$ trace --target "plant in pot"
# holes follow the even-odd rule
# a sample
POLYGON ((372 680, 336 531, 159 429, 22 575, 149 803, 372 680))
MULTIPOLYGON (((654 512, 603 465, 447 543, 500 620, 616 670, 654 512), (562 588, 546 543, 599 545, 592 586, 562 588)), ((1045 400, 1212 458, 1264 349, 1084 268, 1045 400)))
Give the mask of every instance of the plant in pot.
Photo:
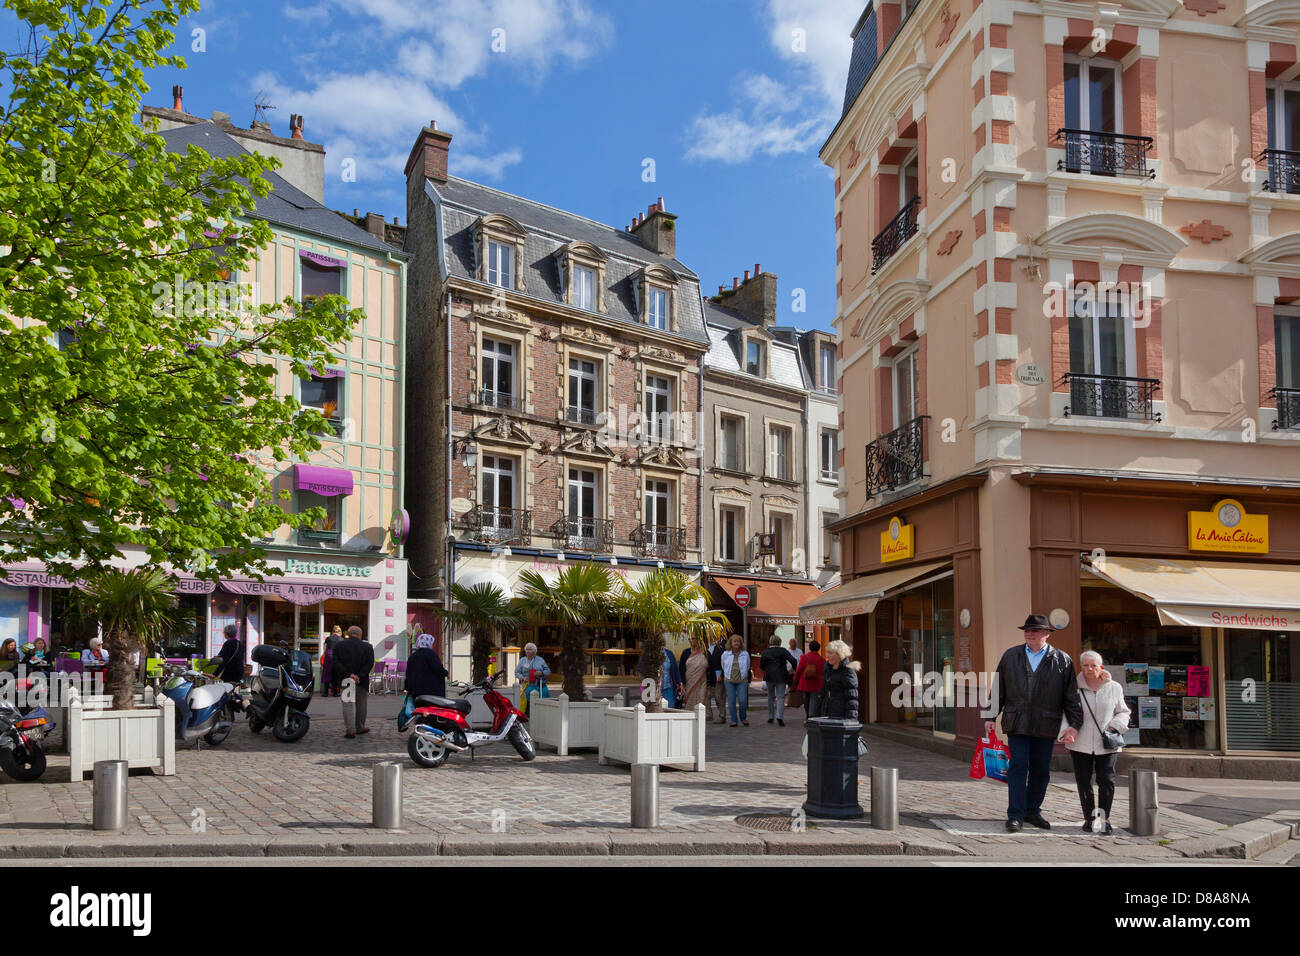
POLYGON ((708 643, 725 634, 727 620, 721 611, 707 610, 708 592, 696 581, 673 569, 659 569, 635 582, 622 581, 613 602, 617 613, 626 621, 643 632, 638 669, 642 676, 654 680, 656 692, 646 708, 648 712, 660 712, 662 708, 663 659, 666 636, 675 634, 687 637, 700 637, 708 643))
POLYGON ((471 585, 451 584, 450 593, 455 606, 449 609, 438 609, 438 614, 452 626, 469 630, 472 636, 471 653, 473 682, 478 682, 487 676, 490 656, 499 634, 514 630, 521 621, 510 600, 499 587, 489 582, 480 582, 471 585))
POLYGON ((567 566, 551 581, 536 571, 526 570, 520 573, 520 588, 514 604, 523 619, 535 623, 559 622, 561 630, 560 670, 563 676, 563 691, 571 701, 585 701, 584 677, 586 646, 591 634, 591 625, 607 619, 614 586, 614 575, 605 567, 588 561, 567 566))
POLYGON ((141 650, 142 660, 148 648, 157 644, 167 630, 177 625, 177 600, 174 592, 175 584, 169 576, 154 568, 119 569, 103 568, 91 572, 79 581, 73 600, 80 616, 88 620, 98 620, 103 631, 108 658, 105 676, 106 691, 112 696, 112 710, 132 710, 134 699, 135 670, 132 660, 134 653, 141 650))

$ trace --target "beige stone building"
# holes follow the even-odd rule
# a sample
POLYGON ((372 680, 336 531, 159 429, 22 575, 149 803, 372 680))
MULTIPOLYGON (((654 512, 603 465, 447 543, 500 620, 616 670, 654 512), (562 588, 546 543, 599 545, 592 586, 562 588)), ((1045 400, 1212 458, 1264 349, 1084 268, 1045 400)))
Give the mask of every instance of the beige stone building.
POLYGON ((1287 0, 1134 0, 1122 3, 874 1, 856 26, 843 116, 820 154, 834 172, 841 386, 845 511, 840 530, 845 583, 818 610, 839 615, 866 669, 865 720, 906 723, 969 743, 979 726, 978 707, 901 693, 895 674, 954 676, 992 670, 1028 612, 1050 613, 1065 651, 1100 650, 1144 716, 1129 733, 1137 752, 1275 754, 1300 752, 1300 294, 1300 62, 1300 8, 1287 0))

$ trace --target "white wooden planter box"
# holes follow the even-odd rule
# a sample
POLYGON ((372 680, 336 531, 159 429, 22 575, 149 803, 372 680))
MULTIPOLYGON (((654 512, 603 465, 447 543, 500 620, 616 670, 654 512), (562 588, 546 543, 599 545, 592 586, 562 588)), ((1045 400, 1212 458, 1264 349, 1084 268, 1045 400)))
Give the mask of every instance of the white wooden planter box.
POLYGON ((164 696, 157 706, 150 706, 152 693, 140 697, 141 708, 126 711, 108 710, 111 698, 105 700, 97 695, 84 701, 76 693, 69 697, 67 734, 71 781, 80 781, 84 775, 93 774, 94 763, 101 760, 125 760, 130 768, 147 767, 162 775, 173 775, 175 771, 175 706, 172 700, 164 696))
POLYGON ((649 714, 641 703, 631 708, 605 706, 602 718, 602 731, 598 762, 605 765, 612 760, 630 764, 645 763, 676 766, 684 769, 705 770, 705 736, 708 715, 702 704, 693 711, 671 711, 649 714))
POLYGON ((609 707, 609 701, 571 702, 566 694, 544 699, 534 690, 529 701, 529 733, 538 744, 556 748, 558 755, 567 755, 570 749, 583 748, 600 749, 605 710, 609 707))
MULTIPOLYGON (((467 716, 468 721, 472 727, 478 728, 491 726, 494 716, 486 703, 484 693, 475 692, 468 698, 471 702, 471 710, 467 716)), ((505 687, 496 687, 497 691, 505 697, 518 709, 519 703, 519 684, 505 687)), ((449 698, 460 698, 466 695, 450 688, 449 698)))

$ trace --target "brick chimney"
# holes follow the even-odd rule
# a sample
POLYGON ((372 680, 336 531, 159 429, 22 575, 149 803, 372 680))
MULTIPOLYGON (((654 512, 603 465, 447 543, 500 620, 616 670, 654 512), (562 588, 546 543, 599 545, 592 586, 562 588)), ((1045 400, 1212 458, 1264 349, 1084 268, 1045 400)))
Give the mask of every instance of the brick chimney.
POLYGON ((644 217, 639 216, 631 231, 650 252, 669 258, 676 258, 676 233, 675 224, 677 217, 666 212, 663 197, 658 197, 656 203, 650 205, 644 217))
POLYGON ((408 182, 408 192, 413 175, 440 183, 445 183, 448 177, 448 167, 449 145, 452 138, 451 134, 438 130, 435 121, 431 121, 429 125, 421 130, 417 137, 407 161, 404 172, 408 182))
POLYGON ((372 235, 382 240, 385 238, 385 221, 383 215, 367 212, 365 219, 365 229, 372 235))
POLYGON ((778 306, 777 297, 777 274, 762 271, 761 264, 755 264, 753 274, 746 270, 744 282, 734 278, 731 291, 720 289, 720 295, 713 300, 728 308, 742 314, 754 322, 768 329, 776 323, 778 306))
POLYGON ((172 109, 178 112, 183 112, 183 87, 179 85, 173 85, 172 92, 174 101, 172 109))
POLYGON ((291 114, 289 123, 290 129, 290 138, 298 140, 303 140, 304 117, 299 114, 291 114))

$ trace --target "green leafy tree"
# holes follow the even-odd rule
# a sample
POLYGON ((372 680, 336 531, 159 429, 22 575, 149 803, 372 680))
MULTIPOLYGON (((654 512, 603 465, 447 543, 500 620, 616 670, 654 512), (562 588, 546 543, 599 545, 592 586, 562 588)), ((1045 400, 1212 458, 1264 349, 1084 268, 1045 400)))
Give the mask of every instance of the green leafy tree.
POLYGON ((106 689, 113 699, 113 710, 133 710, 135 674, 131 656, 139 649, 143 658, 148 649, 160 642, 166 631, 177 624, 177 599, 174 593, 175 581, 156 569, 144 568, 127 570, 106 568, 84 574, 72 600, 80 616, 88 620, 98 620, 105 636, 105 644, 109 657, 105 677, 106 689))
POLYGON ((29 37, 26 50, 0 54, 0 85, 10 96, 0 108, 0 533, 5 561, 38 560, 67 578, 104 566, 126 542, 144 548, 152 564, 191 569, 209 578, 238 571, 269 571, 259 540, 320 519, 321 509, 286 515, 271 486, 284 461, 316 451, 325 420, 276 388, 277 361, 300 377, 326 362, 363 314, 335 295, 309 303, 264 304, 250 289, 231 288, 230 274, 247 268, 273 236, 252 208, 272 188, 262 174, 279 163, 253 154, 219 159, 191 146, 184 154, 169 152, 161 136, 138 123, 147 70, 185 67, 181 57, 167 53, 178 18, 199 8, 195 0, 3 0, 29 37))
POLYGON ((642 632, 639 670, 642 676, 654 680, 657 692, 646 708, 650 713, 662 710, 663 652, 666 636, 700 637, 708 643, 723 635, 727 628, 727 619, 721 611, 707 610, 708 594, 704 587, 674 569, 659 569, 633 582, 622 581, 613 604, 622 618, 642 632))
POLYGON ((591 625, 608 619, 614 590, 614 575, 605 567, 589 561, 566 566, 551 583, 536 571, 526 570, 519 573, 520 587, 514 603, 523 618, 535 624, 557 622, 561 629, 561 645, 560 666, 563 678, 563 691, 573 701, 585 700, 584 676, 586 649, 591 633, 591 625))
POLYGON ((490 653, 497 646, 499 635, 512 631, 519 625, 520 619, 509 598, 495 584, 481 582, 469 586, 453 583, 450 589, 453 605, 451 609, 438 609, 438 613, 452 626, 468 630, 472 636, 471 652, 473 681, 477 682, 487 676, 490 653))

